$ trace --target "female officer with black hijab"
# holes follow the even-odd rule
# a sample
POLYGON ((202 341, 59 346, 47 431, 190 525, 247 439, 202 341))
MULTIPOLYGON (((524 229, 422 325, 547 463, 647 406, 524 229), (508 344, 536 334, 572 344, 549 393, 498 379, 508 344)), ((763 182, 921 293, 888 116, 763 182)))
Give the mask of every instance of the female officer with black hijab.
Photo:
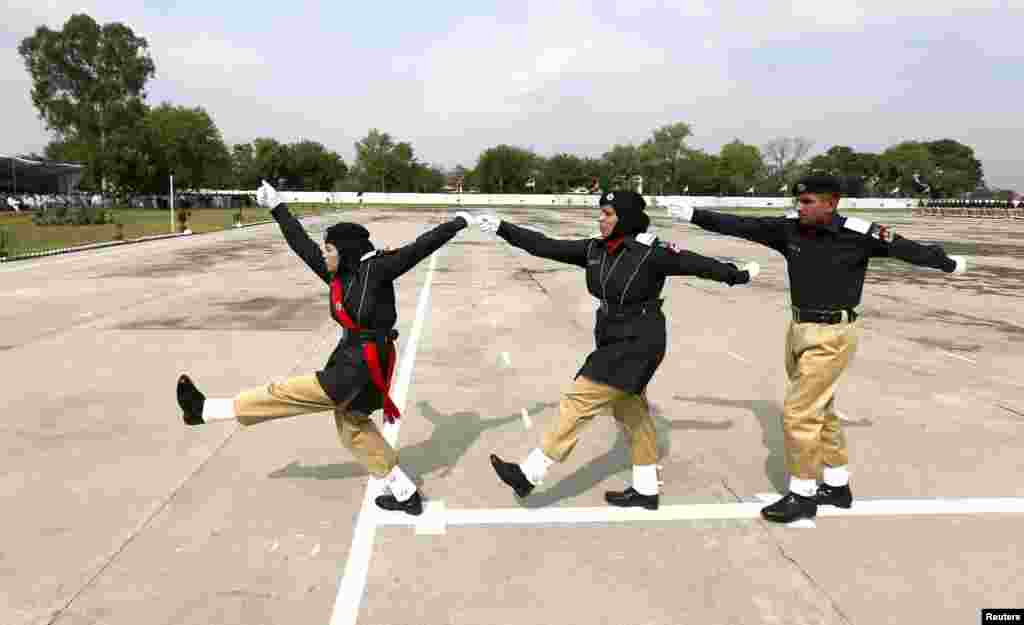
POLYGON ((595 340, 597 349, 588 356, 560 403, 558 420, 544 435, 541 447, 533 449, 522 464, 509 463, 492 454, 491 463, 499 478, 514 489, 517 496, 526 497, 542 480, 551 465, 565 461, 575 446, 580 432, 600 412, 609 407, 630 438, 633 467, 633 486, 622 492, 606 492, 606 501, 613 506, 658 508, 657 449, 655 426, 650 415, 645 390, 666 353, 666 321, 659 296, 668 276, 692 275, 732 285, 747 283, 760 269, 754 262, 743 269, 660 242, 646 231, 651 221, 645 213, 645 200, 636 192, 624 190, 605 193, 599 201, 601 238, 577 240, 557 240, 487 215, 479 219, 484 232, 494 232, 511 244, 533 255, 585 268, 588 291, 601 302, 596 314, 595 340))
POLYGON ((206 398, 186 375, 179 376, 177 398, 187 425, 200 425, 212 420, 232 419, 246 426, 281 418, 330 410, 335 412, 336 427, 343 446, 349 449, 374 477, 385 480, 390 492, 375 499, 379 507, 419 515, 422 511, 421 497, 416 487, 398 464, 398 455, 368 416, 383 407, 385 420, 392 423, 401 416, 389 396, 397 353, 394 343, 399 333, 393 329, 397 320, 394 281, 445 244, 475 219, 465 212, 427 232, 408 245, 383 252, 375 250, 363 225, 341 222, 326 229, 323 251, 309 236, 274 189, 264 182, 258 194, 259 205, 270 209, 290 248, 330 287, 330 310, 332 318, 345 328, 344 335, 322 370, 242 392, 232 398, 206 398))

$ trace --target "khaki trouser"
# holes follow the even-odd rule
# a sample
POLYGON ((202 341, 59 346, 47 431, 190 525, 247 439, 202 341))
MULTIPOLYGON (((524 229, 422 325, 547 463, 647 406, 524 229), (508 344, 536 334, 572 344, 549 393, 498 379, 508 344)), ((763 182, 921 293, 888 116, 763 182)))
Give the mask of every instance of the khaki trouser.
POLYGON ((614 417, 624 428, 631 441, 631 457, 634 465, 651 465, 657 462, 657 447, 655 426, 650 414, 645 394, 641 395, 632 394, 610 386, 592 381, 580 375, 560 401, 558 421, 543 435, 542 450, 547 457, 561 463, 570 455, 578 440, 578 435, 593 419, 597 414, 610 407, 614 417))
POLYGON ((787 468, 791 476, 803 479, 816 479, 821 464, 840 466, 848 464, 848 456, 846 440, 839 418, 834 409, 835 390, 840 376, 850 363, 858 346, 860 330, 859 319, 852 323, 827 324, 790 322, 786 338, 785 361, 789 382, 784 402, 783 425, 787 468))
POLYGON ((334 411, 337 431, 341 442, 367 469, 374 477, 383 478, 399 463, 397 453, 384 438, 373 421, 365 414, 346 409, 359 390, 345 401, 336 405, 326 394, 315 375, 304 375, 290 378, 280 383, 271 383, 265 386, 243 391, 235 397, 234 406, 236 418, 242 425, 249 426, 271 420, 330 410, 334 411))

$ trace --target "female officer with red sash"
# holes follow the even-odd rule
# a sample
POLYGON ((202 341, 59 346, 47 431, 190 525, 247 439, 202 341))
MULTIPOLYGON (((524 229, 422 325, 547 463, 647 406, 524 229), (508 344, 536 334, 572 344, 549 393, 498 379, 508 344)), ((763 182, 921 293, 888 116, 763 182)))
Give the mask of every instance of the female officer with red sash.
POLYGON ((270 208, 290 247, 330 288, 330 310, 332 318, 345 328, 344 336, 321 371, 243 391, 233 398, 206 398, 184 373, 179 379, 176 393, 187 425, 199 425, 216 419, 235 419, 247 426, 278 418, 331 410, 335 412, 336 425, 342 444, 354 454, 373 476, 386 481, 391 493, 376 498, 378 507, 419 515, 422 511, 422 499, 416 487, 398 464, 398 455, 368 416, 383 407, 385 421, 392 423, 401 416, 390 395, 397 353, 396 311, 394 281, 453 238, 457 232, 476 221, 464 211, 403 247, 385 252, 374 249, 367 230, 359 224, 342 222, 327 228, 323 250, 312 240, 272 187, 264 182, 257 195, 260 206, 270 208))

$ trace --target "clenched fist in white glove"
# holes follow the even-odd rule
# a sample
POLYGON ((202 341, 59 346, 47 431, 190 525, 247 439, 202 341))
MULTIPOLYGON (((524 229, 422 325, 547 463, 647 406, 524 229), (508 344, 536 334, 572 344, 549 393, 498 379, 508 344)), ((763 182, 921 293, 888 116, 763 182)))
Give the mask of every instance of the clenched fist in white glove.
POLYGON ((479 218, 479 226, 482 232, 489 233, 495 233, 500 225, 501 220, 495 216, 491 215, 484 215, 479 218))
POLYGON ((285 202, 275 189, 264 180, 263 181, 257 193, 257 202, 259 206, 264 208, 273 209, 285 202))
POLYGON ((760 266, 758 262, 751 261, 746 264, 742 267, 740 269, 749 273, 751 281, 760 273, 760 266))
POLYGON ((949 257, 956 262, 956 267, 953 272, 955 274, 962 274, 966 271, 967 267, 967 260, 965 256, 959 255, 953 255, 949 257))
POLYGON ((681 222, 688 222, 692 221, 694 211, 692 207, 687 205, 669 205, 668 210, 668 214, 674 221, 681 222))
POLYGON ((468 226, 473 226, 479 221, 475 218, 469 213, 465 211, 460 211, 455 214, 455 218, 461 217, 466 220, 468 226))

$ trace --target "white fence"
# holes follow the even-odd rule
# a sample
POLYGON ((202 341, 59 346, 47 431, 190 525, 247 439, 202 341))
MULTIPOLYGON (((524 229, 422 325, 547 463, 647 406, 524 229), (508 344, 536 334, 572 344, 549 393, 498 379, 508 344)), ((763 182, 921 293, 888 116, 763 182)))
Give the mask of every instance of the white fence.
MULTIPOLYGON (((546 207, 557 206, 596 207, 600 196, 596 194, 572 194, 556 195, 534 194, 464 194, 364 193, 360 195, 354 192, 295 192, 281 191, 281 196, 288 202, 322 203, 347 205, 358 204, 368 205, 383 204, 460 206, 525 206, 546 207)), ((793 207, 792 197, 751 197, 747 196, 727 197, 705 196, 644 196, 649 208, 663 207, 671 204, 687 204, 695 207, 718 208, 758 207, 783 209, 793 207)), ((903 198, 843 198, 838 208, 909 209, 917 205, 918 200, 903 198)), ((238 195, 255 195, 255 191, 200 191, 205 194, 238 195)))

